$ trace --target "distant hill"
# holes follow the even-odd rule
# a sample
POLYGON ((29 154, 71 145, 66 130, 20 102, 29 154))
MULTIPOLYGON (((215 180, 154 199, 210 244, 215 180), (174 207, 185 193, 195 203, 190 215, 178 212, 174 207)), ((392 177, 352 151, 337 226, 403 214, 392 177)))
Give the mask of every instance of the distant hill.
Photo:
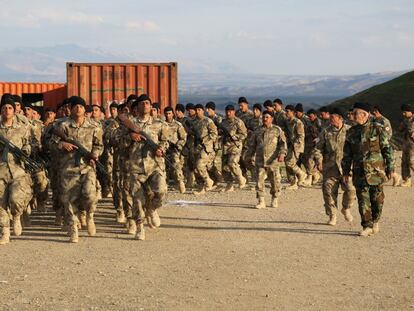
POLYGON ((367 102, 373 105, 377 105, 381 107, 385 116, 390 119, 394 129, 396 129, 402 118, 400 108, 401 104, 409 104, 414 105, 414 71, 411 71, 389 81, 381 84, 376 85, 354 95, 333 102, 330 107, 339 106, 345 109, 350 109, 355 102, 367 102))

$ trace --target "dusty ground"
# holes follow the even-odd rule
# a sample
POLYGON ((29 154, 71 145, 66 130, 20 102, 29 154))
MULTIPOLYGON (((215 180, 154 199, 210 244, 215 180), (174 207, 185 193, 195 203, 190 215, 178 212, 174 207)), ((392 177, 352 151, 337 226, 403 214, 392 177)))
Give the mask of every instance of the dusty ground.
POLYGON ((159 230, 147 229, 147 240, 141 242, 126 234, 121 225, 115 223, 115 214, 108 200, 101 202, 97 218, 98 233, 96 237, 88 237, 86 232, 82 230, 80 244, 68 244, 66 234, 53 225, 53 213, 33 214, 33 226, 25 229, 22 237, 14 238, 11 244, 0 248, 0 309, 5 310, 414 310, 414 189, 396 188, 386 186, 386 200, 380 234, 367 238, 358 238, 357 233, 360 229, 357 208, 352 208, 356 220, 351 226, 340 217, 336 228, 325 225, 327 218, 324 213, 320 188, 306 189, 282 193, 279 209, 256 210, 252 208, 256 201, 254 191, 240 190, 231 194, 213 193, 200 197, 189 194, 181 195, 173 192, 168 195, 169 204, 161 210, 162 226, 159 230), (180 203, 176 200, 197 201, 201 204, 180 203))

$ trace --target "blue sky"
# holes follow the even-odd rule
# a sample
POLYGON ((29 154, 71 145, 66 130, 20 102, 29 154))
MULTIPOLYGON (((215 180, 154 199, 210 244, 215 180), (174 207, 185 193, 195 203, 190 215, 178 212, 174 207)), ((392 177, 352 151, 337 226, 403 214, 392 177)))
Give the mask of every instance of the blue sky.
POLYGON ((40 47, 74 43, 87 48, 97 48, 116 53, 133 53, 146 61, 176 61, 217 63, 248 73, 283 74, 356 74, 368 72, 394 71, 414 68, 413 54, 414 48, 414 0, 350 0, 346 1, 332 0, 258 0, 254 1, 234 0, 187 1, 183 0, 173 1, 83 0, 60 1, 56 0, 0 0, 0 25, 2 32, 0 50, 34 46, 40 47))

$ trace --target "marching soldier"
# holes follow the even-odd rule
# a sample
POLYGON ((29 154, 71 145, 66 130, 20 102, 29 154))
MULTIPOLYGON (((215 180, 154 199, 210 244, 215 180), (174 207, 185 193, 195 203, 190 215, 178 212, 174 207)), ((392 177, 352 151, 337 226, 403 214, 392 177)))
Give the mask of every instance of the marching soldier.
POLYGON ((330 114, 328 108, 326 106, 322 106, 324 107, 319 108, 321 124, 322 130, 330 125, 330 114))
POLYGON ((400 125, 399 129, 402 134, 404 138, 402 149, 402 154, 401 173, 403 180, 401 184, 402 187, 411 187, 411 173, 414 169, 414 108, 407 104, 401 105, 403 120, 400 125))
MULTIPOLYGON (((245 126, 252 117, 253 117, 253 113, 249 109, 249 104, 246 98, 244 97, 239 97, 238 102, 239 106, 239 110, 236 111, 236 117, 242 120, 244 122, 245 126)), ((243 141, 243 146, 242 153, 240 161, 240 167, 242 171, 243 175, 247 180, 248 177, 247 172, 249 168, 249 164, 245 162, 245 155, 247 151, 247 141, 243 141)))
MULTIPOLYGON (((211 176, 215 184, 216 185, 222 182, 223 182, 223 177, 222 172, 220 168, 221 164, 222 153, 219 151, 222 150, 221 140, 221 136, 219 134, 214 144, 214 150, 215 154, 213 162, 212 167, 210 171, 211 176)), ((216 126, 220 124, 223 120, 221 116, 216 113, 216 107, 215 103, 210 101, 206 104, 207 116, 213 121, 216 126)))
POLYGON ((277 98, 273 101, 274 111, 274 117, 273 121, 275 125, 279 126, 281 129, 285 131, 286 129, 286 114, 284 110, 283 109, 283 103, 281 99, 277 98))
POLYGON ((307 184, 315 184, 320 180, 320 175, 315 165, 315 160, 312 152, 314 148, 319 135, 321 131, 321 124, 314 109, 310 109, 307 114, 308 116, 307 121, 305 127, 305 148, 304 153, 302 158, 302 162, 306 170, 307 176, 307 184))

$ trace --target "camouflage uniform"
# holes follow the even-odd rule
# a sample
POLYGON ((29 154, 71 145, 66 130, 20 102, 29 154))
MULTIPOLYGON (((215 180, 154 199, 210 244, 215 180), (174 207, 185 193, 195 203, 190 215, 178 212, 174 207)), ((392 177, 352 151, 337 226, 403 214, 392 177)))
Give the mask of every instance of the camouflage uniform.
POLYGON ((411 181, 411 171, 414 170, 414 115, 409 119, 404 119, 400 126, 400 131, 402 132, 404 140, 403 139, 402 154, 402 160, 401 167, 402 177, 404 181, 411 181))
MULTIPOLYGON (((214 144, 214 152, 215 154, 212 166, 210 170, 209 169, 209 173, 211 177, 215 183, 216 184, 223 182, 223 178, 221 166, 222 158, 222 154, 221 135, 219 134, 214 144)), ((216 114, 211 118, 216 125, 221 123, 223 121, 222 117, 216 114)))
POLYGON ((195 147, 194 142, 194 135, 191 130, 195 121, 195 118, 184 117, 181 121, 177 121, 183 124, 187 132, 187 139, 182 153, 184 157, 184 171, 186 182, 186 186, 189 188, 193 188, 195 184, 195 173, 194 175, 195 167, 195 155, 194 151, 195 147))
POLYGON ((113 194, 113 159, 114 147, 110 144, 111 134, 111 129, 115 128, 119 126, 117 123, 116 119, 112 118, 107 119, 101 123, 102 125, 104 135, 103 136, 104 149, 100 159, 101 162, 105 167, 107 174, 100 178, 102 189, 102 196, 106 198, 109 194, 113 194))
MULTIPOLYGON (((247 173, 249 170, 252 176, 254 175, 253 171, 250 164, 245 161, 247 149, 248 149, 247 143, 247 139, 243 142, 243 146, 240 161, 240 167, 245 178, 247 179, 247 173)), ((253 118, 254 116, 253 112, 249 110, 246 112, 242 112, 241 110, 237 110, 236 113, 236 117, 243 121, 246 127, 249 122, 249 120, 253 118)))
POLYGON ((368 120, 364 125, 354 125, 348 132, 344 148, 344 152, 342 164, 343 175, 349 176, 352 168, 353 176, 353 182, 355 186, 358 200, 359 210, 361 217, 361 224, 363 228, 372 228, 380 219, 384 201, 383 184, 387 179, 386 175, 394 171, 394 162, 393 151, 391 147, 387 136, 380 124, 368 120))
POLYGON ((286 114, 284 110, 280 110, 282 111, 276 111, 274 112, 274 116, 273 123, 278 126, 284 131, 286 131, 286 125, 287 119, 286 114))
MULTIPOLYGON (((0 152, 1 156, 0 163, 0 228, 3 234, 5 230, 9 230, 10 223, 9 214, 9 208, 13 217, 13 222, 15 231, 15 235, 20 235, 21 231, 21 227, 20 218, 32 197, 32 182, 30 176, 26 173, 21 164, 8 150, 4 145, 0 143, 0 152)), ((17 121, 16 116, 11 127, 6 127, 0 120, 0 134, 23 151, 26 155, 30 155, 31 148, 30 141, 30 127, 26 126, 22 123, 17 121)))
POLYGON ((183 167, 184 159, 182 151, 186 142, 187 134, 183 125, 179 122, 173 119, 172 122, 165 122, 168 128, 168 139, 169 147, 167 151, 167 156, 172 166, 167 169, 167 171, 172 173, 174 180, 177 184, 184 183, 183 167))
POLYGON ((306 170, 307 176, 312 177, 314 182, 319 179, 319 174, 315 165, 315 160, 312 152, 315 146, 315 143, 321 131, 321 127, 320 120, 316 119, 313 121, 307 119, 305 124, 305 145, 304 152, 301 158, 301 162, 304 166, 306 170))
POLYGON ((347 132, 351 126, 345 124, 339 129, 331 125, 322 131, 316 144, 315 148, 312 153, 315 158, 317 165, 322 164, 323 170, 322 168, 323 179, 322 190, 326 215, 330 216, 335 216, 338 208, 337 202, 339 186, 344 191, 342 199, 342 205, 343 211, 351 208, 356 196, 356 192, 351 180, 349 180, 348 184, 344 184, 342 180, 342 171, 341 162, 343 158, 343 150, 346 138, 347 132))

